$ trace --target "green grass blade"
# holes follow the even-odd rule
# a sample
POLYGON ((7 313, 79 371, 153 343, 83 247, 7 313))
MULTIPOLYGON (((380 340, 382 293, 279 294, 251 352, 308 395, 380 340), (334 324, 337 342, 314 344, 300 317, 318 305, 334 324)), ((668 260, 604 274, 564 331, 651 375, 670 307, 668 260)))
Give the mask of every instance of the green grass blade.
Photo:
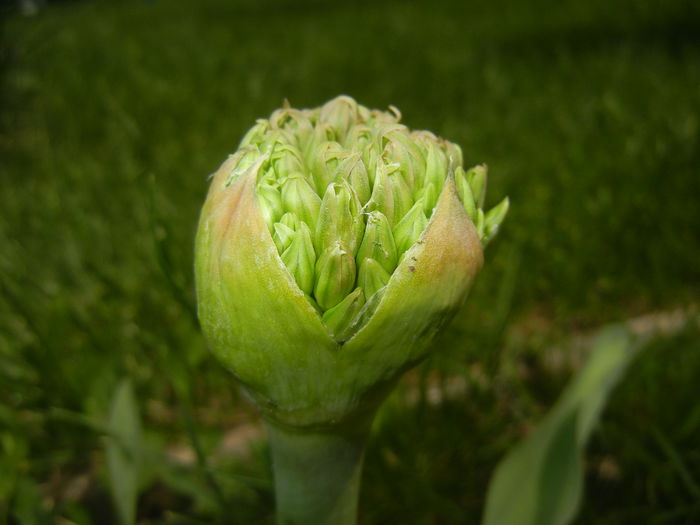
POLYGON ((125 379, 120 382, 114 392, 108 424, 110 435, 107 439, 106 450, 107 464, 111 493, 120 525, 130 525, 134 523, 135 519, 138 488, 141 442, 141 425, 136 402, 132 386, 129 380, 125 379))
POLYGON ((564 525, 570 522, 576 514, 581 498, 583 482, 583 469, 582 452, 612 389, 630 361, 633 353, 627 332, 619 327, 607 328, 601 333, 587 362, 548 415, 529 437, 517 445, 498 466, 489 487, 483 525, 564 525))

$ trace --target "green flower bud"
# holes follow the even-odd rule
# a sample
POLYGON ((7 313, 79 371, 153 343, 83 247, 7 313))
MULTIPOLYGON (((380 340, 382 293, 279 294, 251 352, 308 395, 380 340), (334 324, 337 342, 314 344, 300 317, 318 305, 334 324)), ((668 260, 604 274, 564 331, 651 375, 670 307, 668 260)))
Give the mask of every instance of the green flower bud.
POLYGON ((239 151, 243 151, 248 146, 252 144, 258 145, 264 138, 265 134, 270 128, 270 123, 266 120, 262 119, 258 119, 255 126, 250 129, 243 138, 239 146, 239 151))
POLYGON ((365 303, 365 297, 362 288, 356 288, 353 292, 348 295, 339 303, 325 312, 322 317, 322 320, 336 340, 341 342, 346 340, 350 334, 350 329, 352 324, 357 318, 361 310, 365 303))
POLYGON ((370 258, 366 258, 361 260, 359 265, 358 284, 363 291, 365 296, 368 298, 372 297, 375 293, 386 286, 391 278, 391 274, 384 269, 381 264, 374 259, 370 258))
POLYGON ((329 141, 320 144, 314 152, 314 159, 311 165, 311 168, 316 189, 321 196, 324 193, 327 186, 333 182, 340 162, 346 153, 340 144, 333 141, 329 141))
MULTIPOLYGON (((372 259, 379 263, 389 275, 393 272, 397 265, 398 255, 390 224, 387 218, 380 211, 373 211, 368 214, 366 227, 364 236, 357 254, 357 261, 361 266, 363 259, 372 259)), ((368 298, 370 294, 366 294, 368 298)))
POLYGON ((480 207, 487 172, 465 175, 460 147, 428 132, 413 132, 399 122, 401 113, 366 109, 344 96, 320 108, 299 110, 285 107, 255 125, 242 142, 240 151, 225 161, 213 178, 202 212, 196 242, 196 272, 198 308, 202 329, 214 353, 229 367, 270 421, 293 427, 318 428, 353 420, 373 411, 403 371, 426 357, 431 337, 461 304, 483 260, 482 244, 494 236, 509 206, 505 200, 486 215, 480 207), (472 204, 475 219, 469 217, 459 197, 472 204))
POLYGON ((427 183, 426 186, 419 191, 417 196, 417 200, 422 200, 424 207, 423 209, 426 216, 429 217, 432 215, 438 197, 438 193, 436 187, 433 183, 427 183))
POLYGON ((274 229, 273 240, 277 248, 280 253, 284 252, 290 245, 295 235, 295 230, 291 228, 280 222, 274 224, 273 229, 274 229))
POLYGON ((480 208, 482 208, 485 200, 488 169, 486 165, 479 165, 467 170, 466 177, 473 194, 476 205, 480 208))
MULTIPOLYGON (((436 141, 432 140, 427 143, 426 171, 425 176, 425 184, 431 183, 436 188, 441 188, 449 165, 448 160, 444 152, 436 141)), ((436 200, 432 200, 433 204, 436 200)))
POLYGON ((339 181, 347 181, 354 191, 361 205, 363 205, 370 199, 371 191, 367 170, 360 154, 356 152, 349 155, 339 164, 337 172, 334 178, 339 181))
POLYGON ((320 113, 319 120, 328 124, 334 130, 336 138, 340 143, 344 140, 347 133, 356 122, 358 115, 358 106, 353 98, 345 96, 340 96, 328 102, 321 108, 320 113))
POLYGON ((485 218, 484 213, 482 209, 477 209, 475 224, 477 232, 479 238, 483 240, 485 232, 485 218))
POLYGON ((475 224, 477 220, 477 206, 471 186, 468 181, 466 172, 459 166, 455 171, 456 185, 463 205, 467 213, 472 220, 475 224))
POLYGON ((300 222, 297 215, 291 212, 287 212, 282 215, 279 222, 290 228, 295 231, 299 228, 300 222))
POLYGON ((365 225, 361 213, 361 205, 355 193, 347 181, 333 183, 328 185, 320 207, 315 237, 315 247, 319 253, 325 251, 339 242, 354 256, 357 250, 363 234, 365 225))
POLYGON ((445 141, 441 141, 445 148, 448 161, 452 166, 463 166, 463 158, 462 151, 459 145, 451 142, 445 141))
POLYGON ((284 177, 286 174, 304 172, 304 161, 297 147, 287 144, 276 143, 270 153, 270 164, 272 165, 276 178, 284 177))
POLYGON ((420 198, 398 224, 394 227, 394 238, 398 253, 404 253, 417 240, 421 233, 425 230, 428 220, 424 212, 424 205, 423 198, 420 198))
POLYGON ((270 126, 274 128, 286 130, 290 132, 295 147, 300 148, 308 142, 309 137, 313 134, 314 128, 309 119, 309 115, 302 111, 292 108, 286 107, 275 111, 271 116, 269 122, 270 126))
POLYGON ((295 233, 300 227, 300 222, 294 213, 288 212, 281 217, 279 222, 274 224, 274 228, 273 239, 277 247, 280 254, 284 252, 288 248, 292 241, 295 233))
POLYGON ((315 227, 316 222, 321 203, 321 199, 315 192, 307 180, 301 172, 295 172, 288 175, 282 183, 281 190, 281 198, 285 210, 295 213, 297 217, 311 227, 315 227))
POLYGON ((323 252, 316 265, 316 282, 314 290, 314 296, 320 307, 324 310, 331 308, 341 302, 350 292, 354 287, 356 276, 356 266, 354 256, 339 243, 323 252))
POLYGON ((419 146, 411 136, 406 131, 405 127, 401 126, 400 128, 396 127, 384 134, 385 145, 383 155, 387 162, 398 164, 398 170, 405 178, 407 185, 414 186, 423 182, 425 171, 425 158, 419 146))
POLYGON ((307 294, 311 294, 314 286, 314 270, 316 257, 311 238, 311 233, 309 228, 306 224, 302 222, 299 229, 295 232, 292 240, 289 246, 281 255, 281 259, 284 263, 289 271, 294 277, 299 288, 307 294))
POLYGON ((379 155, 379 150, 370 143, 362 150, 362 160, 367 170, 369 182, 371 187, 374 188, 377 183, 376 179, 378 171, 379 155))
POLYGON ((490 242, 497 233, 502 222, 507 214, 509 207, 509 200, 507 196, 501 202, 486 213, 484 220, 484 236, 483 240, 484 244, 490 242))
POLYGON ((261 184, 256 188, 259 202, 266 223, 271 230, 275 222, 283 213, 283 207, 281 195, 275 187, 267 184, 261 184))
POLYGON ((413 205, 413 198, 412 191, 401 172, 397 170, 389 174, 388 179, 389 185, 391 189, 393 205, 393 217, 392 224, 394 224, 401 220, 403 217, 413 205))

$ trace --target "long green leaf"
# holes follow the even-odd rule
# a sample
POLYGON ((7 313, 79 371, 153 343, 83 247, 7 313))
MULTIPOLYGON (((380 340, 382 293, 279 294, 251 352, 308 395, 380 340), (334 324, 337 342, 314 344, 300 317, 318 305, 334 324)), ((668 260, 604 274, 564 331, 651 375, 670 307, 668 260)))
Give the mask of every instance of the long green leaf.
POLYGON ((133 389, 129 380, 124 378, 118 385, 113 395, 108 425, 110 434, 107 438, 106 450, 107 464, 111 493, 120 525, 130 525, 134 523, 138 491, 138 484, 140 460, 140 452, 142 448, 141 435, 141 425, 133 389))
POLYGON ((483 525, 565 525, 575 517, 581 499, 583 484, 583 450, 612 389, 634 355, 627 331, 620 327, 613 327, 604 330, 599 336, 593 350, 584 367, 575 378, 550 412, 532 434, 513 449, 497 467, 488 491, 483 525))

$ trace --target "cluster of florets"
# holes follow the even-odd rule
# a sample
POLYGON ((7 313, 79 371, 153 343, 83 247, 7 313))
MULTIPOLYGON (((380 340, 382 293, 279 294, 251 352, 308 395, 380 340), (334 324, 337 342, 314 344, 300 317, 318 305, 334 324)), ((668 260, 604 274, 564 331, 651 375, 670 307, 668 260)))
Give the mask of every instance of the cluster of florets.
POLYGON ((417 241, 427 225, 447 177, 453 173, 461 200, 484 245, 494 236, 507 210, 507 199, 485 214, 482 209, 486 186, 487 167, 481 165, 466 171, 462 168, 462 152, 458 146, 427 131, 412 131, 400 123, 400 112, 392 107, 390 112, 372 110, 357 104, 351 97, 341 96, 319 108, 299 110, 287 107, 277 110, 266 120, 259 120, 242 140, 229 182, 250 169, 257 170, 256 190, 261 211, 284 264, 334 334, 340 333, 368 300, 383 289, 406 251, 417 241))

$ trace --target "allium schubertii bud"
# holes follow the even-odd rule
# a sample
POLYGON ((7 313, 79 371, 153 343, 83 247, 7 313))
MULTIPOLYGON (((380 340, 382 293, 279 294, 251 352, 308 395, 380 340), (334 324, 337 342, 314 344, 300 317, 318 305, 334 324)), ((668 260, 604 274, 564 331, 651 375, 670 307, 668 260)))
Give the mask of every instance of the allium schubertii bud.
POLYGON ((197 241, 196 270, 200 320, 213 350, 233 372, 270 421, 295 426, 331 425, 373 409, 403 371, 424 357, 432 334, 457 310, 482 262, 482 248, 494 237, 508 210, 508 199, 484 213, 487 170, 483 164, 465 170, 460 147, 427 131, 412 131, 401 123, 397 108, 387 112, 369 109, 342 95, 317 109, 280 108, 247 132, 238 149, 215 173, 201 218, 197 241))

